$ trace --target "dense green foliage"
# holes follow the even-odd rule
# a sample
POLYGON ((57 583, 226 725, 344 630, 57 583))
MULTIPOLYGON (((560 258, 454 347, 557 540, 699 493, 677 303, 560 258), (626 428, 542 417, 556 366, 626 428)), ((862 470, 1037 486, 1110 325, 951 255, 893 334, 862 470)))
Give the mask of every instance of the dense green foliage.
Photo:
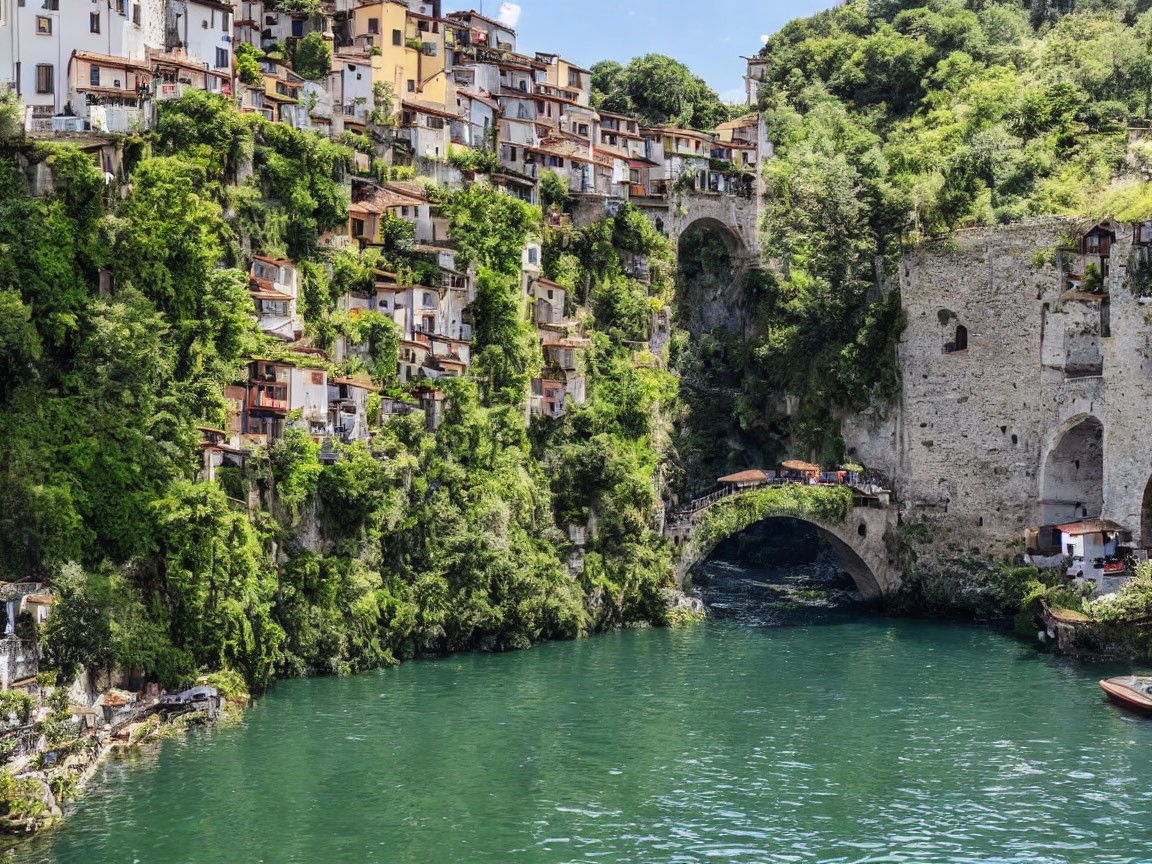
MULTIPOLYGON (((587 390, 587 403, 570 409, 560 421, 541 419, 534 426, 535 451, 545 463, 555 499, 558 525, 595 525, 586 553, 583 581, 616 620, 663 616, 661 590, 670 586, 671 554, 667 544, 649 523, 650 514, 667 482, 675 458, 668 418, 677 405, 676 379, 656 364, 637 363, 636 341, 646 339, 652 311, 672 298, 672 256, 666 240, 633 208, 623 208, 614 216, 604 218, 579 231, 546 228, 544 256, 545 275, 562 284, 592 311, 592 338, 582 368, 587 390), (628 276, 624 265, 638 255, 647 257, 652 274, 648 285, 628 276)), ((562 372, 545 370, 546 377, 563 378, 562 372)))
MULTIPOLYGON (((404 284, 439 284, 439 270, 412 249, 410 224, 385 219, 378 249, 323 250, 320 235, 346 225, 348 149, 310 133, 268 123, 203 93, 163 104, 153 133, 125 143, 131 183, 109 195, 96 165, 78 149, 14 143, 0 152, 0 357, 0 436, 7 455, 0 473, 0 549, 5 578, 50 581, 59 599, 42 634, 47 658, 65 674, 115 667, 173 687, 222 670, 260 690, 278 676, 366 669, 424 652, 524 647, 541 638, 569 637, 623 621, 663 619, 659 590, 670 584, 670 557, 646 523, 659 489, 656 414, 674 391, 664 372, 635 368, 623 337, 646 327, 645 288, 622 277, 618 263, 575 265, 608 332, 596 335, 591 404, 566 421, 526 429, 522 403, 544 359, 525 311, 519 271, 525 242, 541 233, 540 211, 484 185, 430 192, 450 221, 459 266, 477 267, 472 378, 439 380, 445 399, 443 423, 431 433, 421 413, 377 423, 370 445, 326 442, 330 459, 304 430, 293 428, 238 468, 221 468, 215 483, 196 482, 201 459, 197 425, 225 425, 224 386, 244 381, 247 357, 326 365, 318 356, 293 354, 258 331, 249 314, 246 267, 251 252, 294 257, 300 277, 300 307, 311 344, 326 347, 339 335, 363 349, 330 373, 365 374, 398 397, 396 325, 378 311, 353 317, 338 310, 337 299, 349 292, 373 292, 378 272, 388 271, 404 284), (566 526, 595 507, 599 520, 584 576, 569 576, 566 526), (56 181, 46 195, 29 197, 17 160, 45 163, 56 181), (553 424, 560 458, 541 443, 553 424)), ((667 258, 667 247, 637 213, 606 222, 575 245, 588 257, 620 247, 667 258)), ((659 290, 670 290, 670 264, 663 265, 659 290)))
POLYGON ((260 84, 262 80, 262 71, 257 60, 262 55, 261 51, 248 43, 242 42, 236 46, 234 55, 236 75, 242 83, 252 87, 260 84))
POLYGON ((632 59, 626 66, 611 60, 600 61, 592 66, 592 96, 594 106, 602 110, 635 116, 647 125, 662 125, 709 130, 728 120, 735 111, 722 101, 703 79, 692 74, 686 66, 670 57, 658 54, 650 54, 632 59))
POLYGON ((331 68, 332 54, 329 43, 320 32, 315 31, 292 43, 290 57, 293 71, 307 79, 314 80, 326 79, 331 68))

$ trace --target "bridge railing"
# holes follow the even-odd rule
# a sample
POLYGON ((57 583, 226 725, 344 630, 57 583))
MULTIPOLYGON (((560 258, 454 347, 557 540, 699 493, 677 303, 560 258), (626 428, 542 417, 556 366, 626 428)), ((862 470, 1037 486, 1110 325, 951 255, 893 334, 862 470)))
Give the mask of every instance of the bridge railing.
POLYGON ((853 506, 869 506, 865 501, 870 500, 879 492, 886 490, 886 485, 880 482, 880 478, 870 476, 863 484, 854 484, 842 482, 833 483, 825 482, 811 484, 784 477, 776 477, 755 483, 741 486, 731 485, 694 498, 684 505, 673 511, 668 520, 668 528, 674 528, 692 521, 696 515, 721 501, 733 496, 764 487, 789 485, 804 486, 812 485, 825 486, 851 485, 855 493, 859 485, 860 495, 853 496, 853 506), (859 496, 862 503, 856 502, 859 496))

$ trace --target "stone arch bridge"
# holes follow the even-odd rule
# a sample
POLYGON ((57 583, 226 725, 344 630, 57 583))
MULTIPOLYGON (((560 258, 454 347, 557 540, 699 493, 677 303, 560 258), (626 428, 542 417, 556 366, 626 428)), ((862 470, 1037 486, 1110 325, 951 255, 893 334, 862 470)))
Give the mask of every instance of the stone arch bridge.
POLYGON ((761 196, 755 187, 750 195, 692 190, 671 193, 664 199, 633 199, 633 204, 643 213, 667 236, 674 247, 678 247, 681 237, 692 230, 701 229, 713 231, 723 240, 736 270, 760 264, 761 248, 759 238, 759 228, 761 216, 761 196))
MULTIPOLYGON (((845 487, 840 488, 851 492, 851 502, 841 520, 814 509, 793 504, 757 506, 752 499, 764 486, 739 490, 725 489, 694 500, 673 514, 665 526, 665 534, 679 550, 680 558, 677 570, 677 586, 682 587, 689 573, 705 560, 721 541, 760 521, 779 518, 793 518, 817 527, 835 550, 842 564, 865 599, 878 600, 895 593, 902 585, 900 565, 889 548, 888 538, 897 526, 897 510, 891 504, 886 490, 870 494, 845 487), (729 510, 731 518, 713 518, 723 510, 729 510)), ((801 488, 834 490, 838 487, 804 487, 799 484, 785 484, 801 488)))

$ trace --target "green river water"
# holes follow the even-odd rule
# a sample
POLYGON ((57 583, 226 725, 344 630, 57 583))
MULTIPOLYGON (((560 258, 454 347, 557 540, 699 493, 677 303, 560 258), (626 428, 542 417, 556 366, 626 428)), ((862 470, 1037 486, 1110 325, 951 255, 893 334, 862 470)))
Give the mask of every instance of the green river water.
POLYGON ((1095 681, 1126 667, 1085 667, 1047 657, 1004 635, 969 626, 847 615, 820 625, 756 628, 720 620, 682 629, 619 632, 575 642, 545 644, 525 652, 415 662, 367 675, 286 682, 258 702, 236 726, 198 731, 104 764, 64 824, 19 849, 15 860, 56 864, 286 862, 422 864, 608 862, 1074 862, 1152 862, 1152 724, 1106 703, 1095 681))

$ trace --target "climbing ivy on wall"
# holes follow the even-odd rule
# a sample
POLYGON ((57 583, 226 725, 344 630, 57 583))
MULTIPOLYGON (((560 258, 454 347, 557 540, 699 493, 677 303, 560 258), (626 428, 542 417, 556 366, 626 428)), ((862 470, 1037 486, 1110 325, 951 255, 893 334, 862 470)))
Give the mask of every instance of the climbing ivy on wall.
POLYGON ((709 507, 698 520, 691 545, 697 550, 709 550, 721 541, 764 519, 772 517, 790 517, 814 520, 827 524, 836 525, 845 521, 852 507, 852 490, 845 486, 806 486, 795 484, 787 484, 756 489, 727 498, 709 507))

